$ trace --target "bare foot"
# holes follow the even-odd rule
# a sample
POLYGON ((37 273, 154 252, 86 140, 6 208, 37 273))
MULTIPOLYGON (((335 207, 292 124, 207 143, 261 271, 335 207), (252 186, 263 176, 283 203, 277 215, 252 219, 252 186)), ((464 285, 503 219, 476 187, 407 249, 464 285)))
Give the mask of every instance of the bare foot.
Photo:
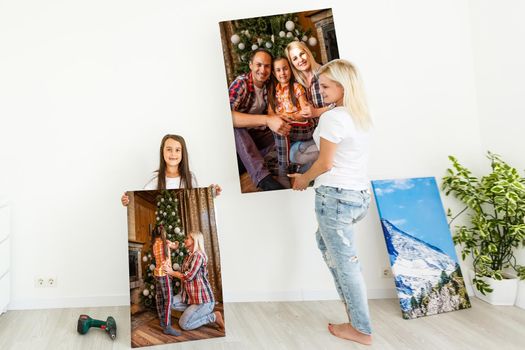
POLYGON ((351 324, 347 323, 341 324, 329 324, 328 327, 330 333, 337 337, 357 342, 366 345, 372 345, 372 336, 367 334, 362 333, 353 328, 351 324))
POLYGON ((219 311, 215 311, 214 314, 216 316, 216 320, 215 321, 221 330, 224 330, 225 326, 224 321, 222 315, 219 311))

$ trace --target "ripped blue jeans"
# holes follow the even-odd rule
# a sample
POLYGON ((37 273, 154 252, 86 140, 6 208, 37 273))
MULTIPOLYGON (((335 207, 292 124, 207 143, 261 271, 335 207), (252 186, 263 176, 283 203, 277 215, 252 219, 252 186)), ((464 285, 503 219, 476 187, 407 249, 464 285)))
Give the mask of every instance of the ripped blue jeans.
POLYGON ((366 334, 371 334, 371 328, 366 289, 355 247, 354 236, 354 224, 365 216, 370 203, 370 195, 368 191, 357 191, 325 186, 316 187, 315 210, 319 227, 316 233, 317 244, 332 275, 339 295, 345 304, 350 322, 355 329, 366 334))

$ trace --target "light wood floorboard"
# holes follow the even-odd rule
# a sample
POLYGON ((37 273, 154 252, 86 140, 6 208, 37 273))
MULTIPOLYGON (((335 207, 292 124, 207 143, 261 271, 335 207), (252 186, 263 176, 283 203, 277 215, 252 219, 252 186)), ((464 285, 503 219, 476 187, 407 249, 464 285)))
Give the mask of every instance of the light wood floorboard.
MULTIPOLYGON (((346 321, 343 303, 333 301, 245 303, 227 303, 225 307, 226 337, 150 347, 146 349, 210 350, 291 349, 305 350, 314 349, 378 349, 382 350, 399 349, 429 350, 482 349, 525 349, 525 311, 516 307, 495 307, 471 297, 473 308, 412 320, 402 320, 397 299, 369 300, 374 330, 374 344, 369 347, 332 337, 327 330, 327 322, 337 323, 346 321)), ((48 349, 90 349, 105 350, 130 349, 130 320, 128 307, 105 307, 98 308, 34 310, 26 311, 10 311, 0 317, 0 350, 48 349), (92 329, 85 335, 79 335, 76 331, 77 318, 83 312, 94 318, 104 320, 110 315, 115 317, 118 327, 117 338, 114 342, 101 329, 92 329)))

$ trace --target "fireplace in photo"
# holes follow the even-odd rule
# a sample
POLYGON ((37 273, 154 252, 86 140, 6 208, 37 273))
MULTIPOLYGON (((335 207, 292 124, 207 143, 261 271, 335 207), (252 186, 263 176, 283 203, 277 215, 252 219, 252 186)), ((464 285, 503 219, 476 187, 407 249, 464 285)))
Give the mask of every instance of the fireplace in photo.
POLYGON ((310 15, 310 18, 315 27, 316 33, 319 43, 321 54, 321 62, 328 62, 334 59, 338 59, 339 55, 336 36, 333 15, 331 9, 324 9, 310 15))
POLYGON ((141 262, 142 256, 141 258, 142 244, 137 243, 129 242, 129 270, 130 286, 130 290, 141 286, 143 281, 142 278, 142 266, 141 262))

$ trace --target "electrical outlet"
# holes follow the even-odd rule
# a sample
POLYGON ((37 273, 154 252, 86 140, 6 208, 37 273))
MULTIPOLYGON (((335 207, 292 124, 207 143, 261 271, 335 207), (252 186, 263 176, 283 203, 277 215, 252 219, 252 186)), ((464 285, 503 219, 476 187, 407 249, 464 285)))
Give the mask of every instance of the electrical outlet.
POLYGON ((41 288, 45 287, 45 279, 42 277, 38 276, 34 278, 34 282, 35 288, 41 288))
POLYGON ((46 287, 56 287, 57 283, 57 278, 53 276, 51 277, 47 277, 46 280, 46 287))
POLYGON ((383 267, 382 273, 382 277, 385 278, 392 278, 393 276, 392 271, 390 267, 385 267, 384 269, 383 267))

